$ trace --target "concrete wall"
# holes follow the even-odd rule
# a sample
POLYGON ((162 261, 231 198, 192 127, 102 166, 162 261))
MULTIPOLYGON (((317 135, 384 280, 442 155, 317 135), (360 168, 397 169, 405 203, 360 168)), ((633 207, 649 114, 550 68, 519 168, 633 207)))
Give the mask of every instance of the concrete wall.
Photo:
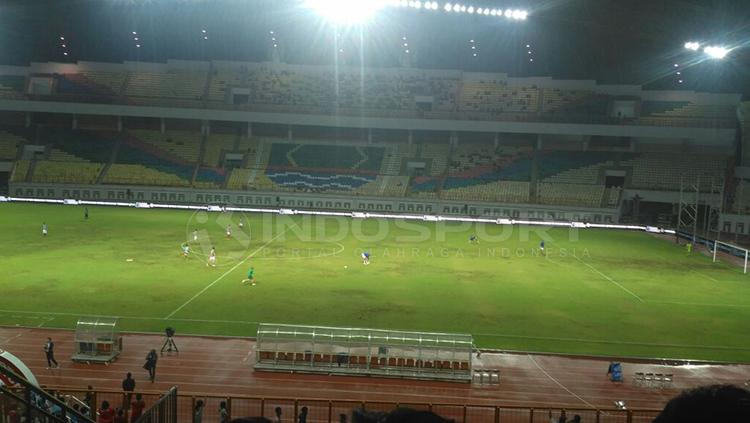
POLYGON ((565 207, 559 206, 465 202, 403 198, 368 197, 363 196, 247 191, 210 190, 158 187, 131 186, 83 185, 69 185, 26 183, 10 183, 10 196, 31 198, 80 199, 116 201, 138 201, 177 204, 181 203, 248 206, 274 208, 281 207, 289 208, 381 212, 412 212, 418 214, 429 214, 500 217, 527 219, 568 221, 585 221, 597 223, 618 223, 620 213, 615 209, 598 209, 565 207))

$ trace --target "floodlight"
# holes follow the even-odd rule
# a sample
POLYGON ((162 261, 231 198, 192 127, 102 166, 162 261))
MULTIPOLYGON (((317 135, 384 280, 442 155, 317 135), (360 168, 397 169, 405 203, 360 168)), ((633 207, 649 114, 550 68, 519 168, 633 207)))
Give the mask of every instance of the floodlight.
POLYGON ((490 9, 484 9, 483 15, 484 14, 486 16, 488 16, 490 13, 490 9))
POLYGON ((460 9, 461 12, 465 12, 467 11, 467 7, 464 5, 462 5, 460 9))
POLYGON ((476 11, 477 14, 483 14, 484 10, 485 9, 479 8, 477 8, 476 11))
POLYGON ((467 13, 472 14, 474 13, 474 8, 473 6, 469 6, 467 10, 467 13))
POLYGON ((451 11, 453 6, 452 5, 451 3, 446 3, 444 7, 444 9, 446 12, 450 12, 451 11))
POLYGON ((511 18, 513 14, 513 10, 509 9, 506 9, 504 13, 504 16, 507 18, 511 18))
POLYGON ((525 10, 520 10, 519 13, 519 17, 518 19, 522 20, 526 20, 528 16, 528 12, 525 10))
POLYGON ((691 50, 696 51, 700 49, 700 43, 696 42, 686 42, 684 45, 685 48, 691 50))
POLYGON ((497 15, 497 11, 496 9, 492 9, 490 12, 491 17, 492 16, 496 16, 497 15))
POLYGON ((412 7, 419 9, 423 6, 422 5, 420 1, 418 0, 414 2, 412 7))
POLYGON ((65 57, 66 56, 69 54, 66 52, 63 53, 65 57))
POLYGON ((708 46, 704 48, 704 52, 710 57, 714 59, 723 59, 727 55, 729 51, 727 48, 719 46, 708 46))
MULTIPOLYGON (((386 6, 386 2, 382 0, 360 0, 355 2, 348 0, 306 0, 305 6, 313 10, 327 20, 337 24, 356 24, 365 22, 371 18, 377 11, 386 6)), ((402 0, 402 6, 409 3, 402 0)), ((412 4, 419 3, 414 1, 412 4)))
POLYGON ((454 4, 453 7, 453 11, 456 12, 460 12, 461 10, 461 5, 459 4, 454 4))

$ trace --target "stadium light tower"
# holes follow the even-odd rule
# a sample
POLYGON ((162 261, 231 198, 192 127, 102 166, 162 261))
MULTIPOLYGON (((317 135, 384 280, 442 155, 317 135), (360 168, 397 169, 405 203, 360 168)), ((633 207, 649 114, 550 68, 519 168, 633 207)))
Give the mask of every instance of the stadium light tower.
POLYGON ((729 52, 729 49, 719 46, 706 46, 703 51, 712 59, 722 59, 726 57, 729 52))
POLYGON ((379 10, 387 6, 396 4, 395 2, 384 0, 359 0, 355 1, 349 0, 306 0, 304 4, 325 19, 335 24, 352 25, 365 23, 371 19, 379 10))

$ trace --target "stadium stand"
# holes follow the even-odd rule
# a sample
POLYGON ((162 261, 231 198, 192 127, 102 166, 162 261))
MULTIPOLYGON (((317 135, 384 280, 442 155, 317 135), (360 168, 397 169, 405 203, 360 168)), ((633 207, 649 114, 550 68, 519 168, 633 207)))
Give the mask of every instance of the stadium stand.
POLYGON ((127 72, 109 72, 89 70, 82 70, 81 75, 93 84, 101 89, 106 91, 109 95, 118 96, 122 94, 123 88, 127 78, 127 72))
POLYGON ((141 147, 145 150, 159 151, 175 156, 175 160, 183 160, 187 162, 194 163, 198 161, 202 139, 201 133, 194 131, 180 131, 172 130, 162 133, 158 131, 148 130, 132 130, 128 133, 145 144, 141 147))
POLYGON ((145 185, 186 187, 190 185, 189 179, 183 178, 171 173, 159 171, 152 168, 137 164, 112 164, 103 179, 103 184, 120 184, 145 185))
POLYGON ((485 184, 475 185, 452 189, 442 191, 442 198, 449 200, 457 200, 461 201, 470 199, 473 200, 493 202, 522 203, 529 203, 530 197, 530 182, 506 181, 498 181, 485 184))
POLYGON ((0 98, 21 98, 23 95, 26 83, 26 77, 18 75, 0 75, 0 98))
POLYGON ((541 204, 548 204, 568 206, 595 207, 601 207, 603 197, 605 189, 603 185, 585 185, 554 183, 539 183, 537 191, 538 201, 541 204))
POLYGON ((15 160, 18 154, 18 149, 23 143, 25 139, 19 136, 6 131, 0 130, 0 160, 15 160))
POLYGON ((697 175, 701 175, 705 184, 703 189, 707 189, 711 178, 723 178, 728 161, 726 156, 703 154, 671 153, 646 153, 632 159, 623 161, 619 164, 632 168, 632 177, 630 183, 630 187, 657 190, 679 191, 681 183, 681 179, 684 174, 686 183, 694 183, 697 175))
POLYGON ((579 184, 596 184, 599 177, 600 169, 605 166, 613 166, 616 158, 615 153, 602 152, 560 151, 541 151, 538 156, 540 177, 544 182, 579 184))
POLYGON ((12 173, 12 178, 10 179, 14 182, 22 182, 26 181, 27 176, 30 166, 30 160, 18 160, 16 163, 12 173))
POLYGON ((459 102, 459 110, 498 113, 506 112, 527 113, 536 113, 539 109, 539 89, 535 86, 521 87, 508 85, 506 80, 496 80, 489 76, 485 79, 471 80, 464 80, 462 86, 459 102))
POLYGON ((421 145, 421 149, 420 158, 427 160, 429 160, 430 164, 428 174, 431 176, 440 176, 444 174, 447 168, 448 160, 450 149, 449 145, 445 144, 435 144, 428 143, 421 145))
POLYGON ((47 183, 82 184, 94 184, 104 165, 100 163, 91 163, 80 160, 74 161, 57 161, 45 160, 37 162, 32 175, 32 182, 47 183))
POLYGON ((417 145, 401 144, 397 144, 388 148, 384 159, 383 166, 381 169, 381 173, 388 175, 397 175, 401 173, 402 164, 406 160, 416 157, 417 151, 417 145))
POLYGON ((464 144, 457 147, 450 156, 450 162, 448 168, 448 176, 444 183, 443 189, 453 189, 473 185, 501 181, 529 181, 531 176, 531 149, 523 147, 501 147, 496 150, 492 147, 481 144, 464 144))
POLYGON ((116 134, 109 133, 104 131, 95 131, 71 130, 63 128, 46 126, 39 126, 38 137, 38 143, 47 144, 60 152, 63 152, 87 161, 99 163, 108 163, 111 159, 113 150, 116 143, 116 134))
POLYGON ((181 71, 179 72, 156 73, 146 72, 133 72, 129 74, 124 93, 130 97, 148 97, 173 98, 191 100, 201 100, 203 96, 203 92, 207 81, 207 74, 203 72, 193 72, 181 71))
POLYGON ((204 156, 202 162, 204 164, 211 167, 220 167, 223 156, 223 153, 233 151, 237 137, 233 135, 221 134, 212 134, 207 137, 204 156))

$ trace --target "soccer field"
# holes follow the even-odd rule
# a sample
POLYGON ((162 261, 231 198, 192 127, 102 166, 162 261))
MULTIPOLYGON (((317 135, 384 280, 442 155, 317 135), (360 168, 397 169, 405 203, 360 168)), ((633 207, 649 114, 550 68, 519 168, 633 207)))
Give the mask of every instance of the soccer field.
POLYGON ((72 328, 80 315, 122 316, 123 330, 162 332, 167 325, 175 327, 178 334, 202 334, 254 336, 257 322, 263 322, 472 333, 479 347, 549 352, 735 361, 750 362, 750 279, 732 264, 714 263, 698 250, 691 255, 672 243, 641 232, 427 222, 413 223, 385 220, 91 207, 89 220, 84 220, 83 206, 0 203, 0 324, 72 328), (250 266, 255 267, 256 286, 240 284, 250 266), (206 266, 210 247, 217 247, 217 267, 206 266), (189 240, 192 252, 187 260, 181 256, 180 244, 189 240), (371 264, 363 266, 360 256, 363 250, 371 253, 371 264), (547 256, 539 255, 539 240, 545 239, 547 256), (48 223, 49 236, 41 236, 42 222, 48 223), (468 242, 471 233, 479 236, 479 245, 468 242), (226 238, 225 229, 231 223, 233 236, 226 238))

